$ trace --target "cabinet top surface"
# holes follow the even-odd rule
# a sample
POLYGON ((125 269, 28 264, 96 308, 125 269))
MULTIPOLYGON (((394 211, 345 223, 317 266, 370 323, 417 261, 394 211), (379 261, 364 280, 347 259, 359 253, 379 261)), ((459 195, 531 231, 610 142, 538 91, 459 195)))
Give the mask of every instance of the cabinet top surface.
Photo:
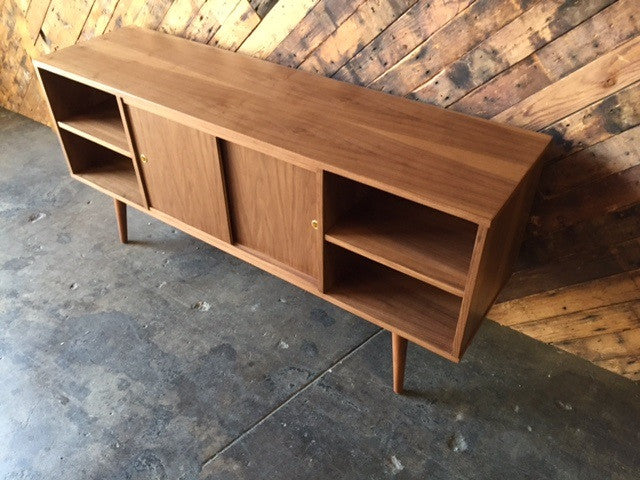
POLYGON ((347 176, 477 223, 489 225, 551 140, 548 136, 468 116, 300 71, 149 30, 127 27, 55 52, 36 61, 36 65, 140 102, 227 140, 239 142, 277 156, 347 176))

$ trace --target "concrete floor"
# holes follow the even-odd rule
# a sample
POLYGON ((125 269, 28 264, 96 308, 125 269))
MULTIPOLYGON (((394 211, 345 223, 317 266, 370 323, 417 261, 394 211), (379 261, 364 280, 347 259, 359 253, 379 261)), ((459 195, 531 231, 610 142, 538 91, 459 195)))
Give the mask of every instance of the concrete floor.
POLYGON ((640 479, 640 385, 487 321, 459 366, 417 347, 410 347, 406 383, 411 393, 398 397, 391 392, 390 337, 373 326, 267 274, 137 212, 129 213, 130 246, 118 243, 111 199, 69 178, 57 141, 50 129, 0 109, 0 478, 7 479, 378 479, 640 479))

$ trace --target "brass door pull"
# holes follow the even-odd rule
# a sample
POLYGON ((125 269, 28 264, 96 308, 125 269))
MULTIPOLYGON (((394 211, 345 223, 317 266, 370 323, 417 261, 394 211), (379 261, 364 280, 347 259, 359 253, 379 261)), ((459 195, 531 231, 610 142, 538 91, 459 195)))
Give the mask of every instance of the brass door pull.
POLYGON ((148 157, 147 159, 146 155, 142 154, 140 156, 140 161, 141 159, 142 163, 147 163, 148 161, 148 157))
POLYGON ((314 218, 311 222, 311 226, 315 229, 317 230, 318 228, 318 221, 315 219, 314 218))

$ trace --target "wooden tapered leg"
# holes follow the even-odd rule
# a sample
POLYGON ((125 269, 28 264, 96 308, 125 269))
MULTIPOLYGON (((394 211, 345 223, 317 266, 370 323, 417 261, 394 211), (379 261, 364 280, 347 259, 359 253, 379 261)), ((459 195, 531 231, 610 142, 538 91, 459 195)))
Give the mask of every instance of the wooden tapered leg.
POLYGON ((406 360, 407 344, 407 340, 396 333, 392 333, 392 347, 393 369, 393 389, 395 393, 399 394, 403 393, 404 377, 406 360))
POLYGON ((114 203, 119 234, 120 240, 123 243, 127 243, 128 239, 127 226, 126 204, 114 198, 114 203))

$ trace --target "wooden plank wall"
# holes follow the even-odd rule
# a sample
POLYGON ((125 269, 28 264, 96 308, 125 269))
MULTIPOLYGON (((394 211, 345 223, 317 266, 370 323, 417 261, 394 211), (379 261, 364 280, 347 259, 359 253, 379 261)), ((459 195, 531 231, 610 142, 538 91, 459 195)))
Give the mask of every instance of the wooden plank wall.
POLYGON ((517 269, 489 317, 535 338, 550 343, 635 380, 640 379, 640 5, 636 0, 139 0, 4 0, 0 12, 0 39, 2 47, 0 104, 40 121, 48 122, 29 58, 60 48, 124 25, 135 24, 255 56, 278 63, 482 117, 552 134, 556 141, 544 172, 517 269))

